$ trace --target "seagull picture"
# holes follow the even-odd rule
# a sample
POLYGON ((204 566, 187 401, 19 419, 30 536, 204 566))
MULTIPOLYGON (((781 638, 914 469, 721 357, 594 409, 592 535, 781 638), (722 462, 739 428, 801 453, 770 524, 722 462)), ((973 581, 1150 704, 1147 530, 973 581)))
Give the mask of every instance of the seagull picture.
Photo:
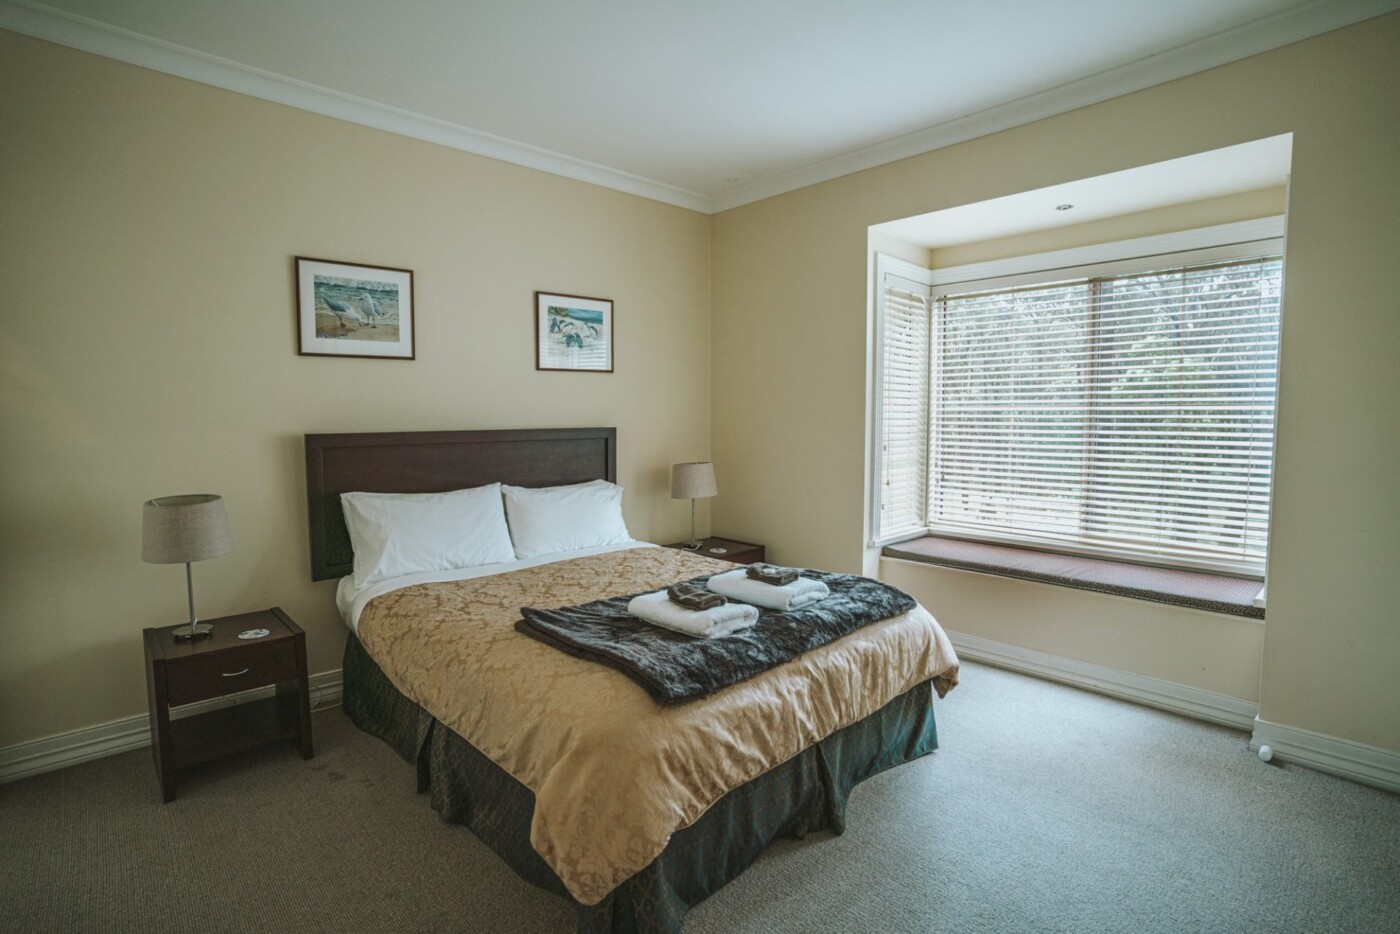
POLYGON ((360 310, 368 321, 371 327, 376 327, 375 318, 379 317, 383 317, 384 313, 381 310, 379 302, 372 297, 366 292, 362 292, 359 300, 360 310))
MULTIPOLYGON (((344 303, 325 296, 326 305, 333 315, 344 325, 352 325, 359 326, 365 322, 366 317, 356 310, 344 303)), ((362 298, 360 307, 364 307, 364 302, 362 298)))

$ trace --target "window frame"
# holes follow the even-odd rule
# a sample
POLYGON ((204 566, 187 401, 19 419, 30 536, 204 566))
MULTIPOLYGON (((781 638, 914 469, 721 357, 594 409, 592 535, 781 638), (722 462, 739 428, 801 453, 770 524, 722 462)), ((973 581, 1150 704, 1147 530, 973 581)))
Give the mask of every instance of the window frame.
MULTIPOLYGON (((870 495, 868 506, 870 513, 870 535, 867 546, 878 547, 929 535, 927 526, 914 530, 888 535, 881 528, 881 494, 884 474, 883 451, 885 334, 887 279, 895 278, 928 288, 932 285, 932 270, 883 253, 877 253, 874 283, 874 306, 876 310, 873 340, 873 402, 870 443, 872 454, 870 495)), ((927 463, 925 463, 925 485, 927 486, 927 463)), ((923 513, 927 520, 927 508, 923 513)))
MULTIPOLYGON (((936 360, 931 346, 929 364, 930 408, 927 440, 930 451, 924 469, 927 503, 922 530, 885 536, 879 526, 882 474, 882 419, 885 283, 888 275, 912 282, 927 281, 931 334, 937 334, 938 301, 945 296, 1088 278, 1146 272, 1161 268, 1243 260, 1264 255, 1285 255, 1285 217, 1275 216, 1249 221, 942 269, 927 269, 877 253, 874 389, 875 417, 872 426, 871 546, 879 547, 932 534, 947 537, 1146 565, 1215 572, 1263 580, 1264 572, 1252 564, 1222 560, 1162 559, 1095 545, 1060 546, 1032 541, 1033 537, 939 529, 928 524, 932 500, 931 454, 937 443, 936 360)), ((1269 477, 1269 522, 1272 529, 1273 476, 1269 477)), ((1277 444, 1277 402, 1272 429, 1275 451, 1277 444)), ((1282 296, 1280 300, 1280 334, 1282 329, 1282 296)))

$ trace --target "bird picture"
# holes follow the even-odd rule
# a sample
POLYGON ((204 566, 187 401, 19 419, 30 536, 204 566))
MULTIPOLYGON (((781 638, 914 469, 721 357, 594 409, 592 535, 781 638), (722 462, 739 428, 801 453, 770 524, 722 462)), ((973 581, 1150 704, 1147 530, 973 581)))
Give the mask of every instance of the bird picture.
POLYGON ((548 311, 549 315, 549 333, 554 336, 555 341, 562 344, 563 348, 575 348, 582 349, 598 340, 602 334, 602 313, 568 308, 550 307, 548 311))
POLYGON ((369 295, 368 292, 361 292, 361 296, 359 300, 360 310, 365 316, 371 327, 376 327, 375 318, 383 317, 384 313, 381 309, 379 302, 369 295))
MULTIPOLYGON (((324 300, 328 308, 343 326, 353 325, 357 327, 365 323, 368 317, 347 304, 325 296, 324 300)), ((360 304, 364 308, 364 298, 360 304)))
MULTIPOLYGON (((318 271, 305 275, 302 265, 323 264, 338 272, 341 268, 357 273, 362 268, 316 260, 299 259, 299 308, 311 308, 311 315, 301 319, 310 336, 317 340, 332 342, 339 346, 327 353, 375 356, 412 356, 411 341, 412 313, 411 277, 400 281, 368 275, 344 276, 326 274, 318 271)), ((378 267, 363 267, 365 273, 375 272, 378 267)))

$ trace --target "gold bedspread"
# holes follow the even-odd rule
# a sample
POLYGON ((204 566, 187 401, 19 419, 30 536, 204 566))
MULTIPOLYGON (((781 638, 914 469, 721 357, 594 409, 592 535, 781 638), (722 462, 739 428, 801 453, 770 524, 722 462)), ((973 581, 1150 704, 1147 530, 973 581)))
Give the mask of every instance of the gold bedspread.
POLYGON ((691 824, 724 794, 782 763, 817 741, 870 714, 917 684, 932 679, 940 697, 957 682, 958 660, 946 635, 923 607, 865 628, 707 698, 663 709, 639 685, 613 668, 567 655, 513 630, 521 606, 558 607, 666 586, 678 580, 728 569, 733 565, 666 547, 601 554, 473 580, 419 585, 378 596, 366 606, 357 625, 360 642, 397 688, 523 783, 536 797, 530 842, 580 903, 592 906, 661 853, 673 833, 691 824))

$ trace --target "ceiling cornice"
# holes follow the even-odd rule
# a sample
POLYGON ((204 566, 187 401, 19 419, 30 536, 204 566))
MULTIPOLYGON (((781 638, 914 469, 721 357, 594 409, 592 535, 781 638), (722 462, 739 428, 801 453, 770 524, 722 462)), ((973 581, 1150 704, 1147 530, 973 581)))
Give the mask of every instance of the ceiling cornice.
POLYGON ((461 150, 704 213, 714 213, 1083 107, 1260 53, 1399 9, 1400 0, 1317 0, 1123 66, 745 185, 713 197, 661 182, 231 61, 27 0, 0 0, 0 28, 154 70, 341 120, 461 150))
POLYGON ((157 71, 341 120, 437 144, 701 212, 710 211, 709 198, 701 194, 580 159, 288 77, 161 40, 27 0, 0 0, 0 28, 157 71))
POLYGON ((1026 124, 1131 93, 1341 28, 1400 8, 1398 0, 1314 0, 1308 3, 1131 63, 803 167, 780 175, 757 181, 709 199, 711 214, 850 174, 1026 124))

